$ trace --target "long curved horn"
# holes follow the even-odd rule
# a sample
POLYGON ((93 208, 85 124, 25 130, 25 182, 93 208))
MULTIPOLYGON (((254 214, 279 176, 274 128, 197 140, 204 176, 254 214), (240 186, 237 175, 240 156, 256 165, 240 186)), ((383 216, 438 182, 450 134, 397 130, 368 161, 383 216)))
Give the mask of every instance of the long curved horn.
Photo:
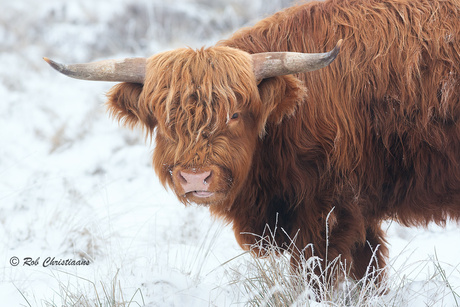
POLYGON ((103 81, 125 82, 140 83, 144 83, 146 66, 146 58, 129 58, 117 60, 105 60, 96 62, 81 64, 72 64, 68 65, 55 62, 45 57, 44 60, 59 72, 70 77, 84 80, 103 81))
POLYGON ((308 53, 286 52, 270 52, 253 54, 251 55, 253 62, 253 69, 256 76, 256 80, 260 81, 263 79, 276 76, 293 74, 312 71, 325 67, 332 63, 339 53, 343 41, 341 38, 337 43, 334 49, 325 53, 308 53))

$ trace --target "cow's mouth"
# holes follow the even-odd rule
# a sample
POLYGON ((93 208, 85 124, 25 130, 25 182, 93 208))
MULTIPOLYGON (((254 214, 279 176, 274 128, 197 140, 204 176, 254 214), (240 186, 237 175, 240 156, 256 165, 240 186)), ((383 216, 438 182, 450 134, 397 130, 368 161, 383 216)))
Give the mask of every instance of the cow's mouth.
POLYGON ((214 194, 214 192, 204 191, 194 191, 189 193, 195 197, 200 198, 208 198, 213 196, 214 194))
POLYGON ((224 192, 216 191, 210 192, 212 191, 204 191, 196 190, 198 191, 193 191, 189 192, 184 195, 183 194, 183 199, 189 202, 194 203, 198 205, 208 206, 221 203, 225 198, 227 194, 224 192))

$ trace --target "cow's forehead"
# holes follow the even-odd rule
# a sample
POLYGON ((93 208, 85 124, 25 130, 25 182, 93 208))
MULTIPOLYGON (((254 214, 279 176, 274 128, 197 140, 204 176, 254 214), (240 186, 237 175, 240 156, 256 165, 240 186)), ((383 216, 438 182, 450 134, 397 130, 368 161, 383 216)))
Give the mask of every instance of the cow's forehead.
POLYGON ((252 68, 252 60, 249 54, 243 51, 234 48, 214 46, 215 47, 197 49, 183 48, 168 51, 154 55, 148 59, 147 68, 147 82, 152 78, 163 77, 172 81, 178 81, 184 85, 192 83, 197 84, 226 82, 225 80, 237 81, 242 78, 248 81, 255 78, 252 68))
POLYGON ((225 47, 211 47, 213 48, 195 50, 189 49, 178 49, 160 54, 150 58, 147 69, 146 82, 144 88, 148 102, 153 104, 155 115, 159 118, 160 126, 164 122, 164 130, 173 130, 177 133, 198 134, 203 131, 210 133, 224 126, 232 114, 248 107, 258 97, 257 86, 252 69, 252 63, 248 54, 236 49, 225 47))

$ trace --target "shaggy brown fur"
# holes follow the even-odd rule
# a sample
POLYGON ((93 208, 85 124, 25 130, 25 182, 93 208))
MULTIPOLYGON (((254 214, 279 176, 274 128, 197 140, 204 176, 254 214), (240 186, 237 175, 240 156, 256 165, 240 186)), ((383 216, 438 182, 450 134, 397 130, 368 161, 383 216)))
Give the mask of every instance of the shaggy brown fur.
MULTIPOLYGON (((266 226, 283 228, 290 237, 295 237, 299 251, 312 242, 317 256, 330 259, 339 256, 351 266, 351 274, 357 278, 363 277, 370 262, 374 268, 384 267, 387 250, 380 224, 384 219, 394 219, 405 225, 425 225, 430 222, 444 224, 447 218, 460 220, 460 18, 460 0, 330 0, 305 4, 287 9, 261 21, 251 28, 243 29, 217 46, 202 50, 182 49, 150 57, 146 85, 119 84, 109 94, 109 108, 116 117, 131 126, 140 122, 150 135, 157 128, 154 166, 163 183, 171 186, 183 202, 191 201, 209 205, 212 213, 232 223, 239 245, 248 249, 257 239, 249 233, 262 235, 266 226), (249 54, 270 51, 322 52, 331 49, 339 39, 344 39, 341 54, 329 67, 311 73, 265 79, 258 86, 253 76, 249 54), (180 186, 175 182, 178 171, 192 168, 216 172, 211 186, 216 195, 206 201, 181 194, 180 186), (373 262, 371 248, 378 251, 373 262), (325 225, 329 213, 328 232, 325 225), (329 241, 326 255, 326 235, 329 241)), ((279 245, 290 242, 280 231, 276 237, 279 245)))

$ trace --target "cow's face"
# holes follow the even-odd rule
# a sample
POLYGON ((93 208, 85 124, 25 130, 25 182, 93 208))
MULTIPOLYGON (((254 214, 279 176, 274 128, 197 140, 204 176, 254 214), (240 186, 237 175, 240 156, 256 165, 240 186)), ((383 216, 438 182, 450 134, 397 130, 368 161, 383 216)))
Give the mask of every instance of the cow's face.
POLYGON ((182 202, 192 202, 205 205, 225 203, 233 199, 244 184, 251 170, 252 160, 258 144, 263 136, 267 125, 281 124, 284 118, 292 115, 304 97, 304 90, 299 80, 291 76, 276 77, 263 80, 259 82, 255 79, 250 55, 242 51, 226 47, 214 47, 195 51, 190 49, 180 49, 156 55, 148 60, 144 85, 129 83, 122 83, 112 88, 108 95, 108 104, 110 112, 122 122, 129 126, 140 124, 147 134, 155 138, 155 148, 153 156, 154 167, 162 183, 171 187, 182 202))

